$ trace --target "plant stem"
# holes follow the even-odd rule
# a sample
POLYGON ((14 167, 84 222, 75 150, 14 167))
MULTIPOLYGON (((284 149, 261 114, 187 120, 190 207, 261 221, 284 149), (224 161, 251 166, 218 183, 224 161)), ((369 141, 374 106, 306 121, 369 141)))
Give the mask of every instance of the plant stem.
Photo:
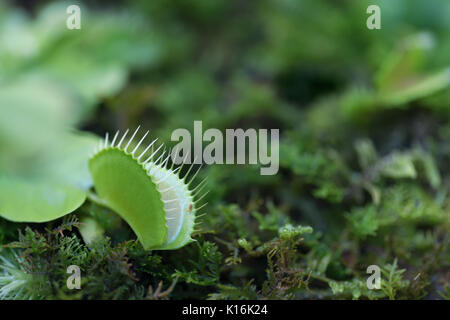
POLYGON ((87 198, 92 202, 100 206, 105 207, 109 209, 110 208, 107 202, 104 200, 100 198, 94 193, 90 191, 87 194, 87 198))

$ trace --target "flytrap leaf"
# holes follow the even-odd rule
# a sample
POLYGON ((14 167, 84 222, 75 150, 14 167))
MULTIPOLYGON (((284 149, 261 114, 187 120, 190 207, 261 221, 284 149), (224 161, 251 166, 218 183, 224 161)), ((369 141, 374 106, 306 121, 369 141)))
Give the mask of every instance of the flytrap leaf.
POLYGON ((19 222, 44 222, 53 220, 61 217, 75 210, 82 205, 85 200, 86 196, 85 192, 75 187, 65 184, 54 182, 32 181, 8 177, 0 177, 0 216, 12 221, 19 222))
POLYGON ((63 132, 58 132, 58 142, 51 145, 37 153, 34 153, 31 162, 23 161, 19 158, 15 158, 16 168, 4 168, 0 174, 0 217, 17 222, 45 222, 57 219, 75 210, 84 203, 86 196, 86 191, 92 184, 87 165, 90 150, 94 147, 98 140, 91 135, 77 134, 67 134, 63 132))
POLYGON ((108 135, 100 143, 99 148, 91 158, 89 162, 89 167, 93 180, 96 192, 106 205, 118 213, 130 226, 136 234, 143 247, 148 250, 164 250, 177 249, 193 241, 191 237, 194 229, 196 214, 199 209, 197 203, 203 196, 196 200, 195 199, 205 184, 202 182, 192 191, 189 187, 197 172, 188 184, 186 178, 190 171, 191 167, 182 179, 180 176, 181 166, 175 169, 167 165, 171 152, 165 157, 165 151, 157 156, 163 146, 162 144, 153 152, 148 152, 155 144, 156 140, 146 147, 144 151, 136 156, 136 152, 148 133, 148 130, 131 152, 128 150, 139 129, 138 127, 124 148, 122 146, 127 135, 128 129, 118 142, 119 130, 109 144, 108 135), (147 153, 151 154, 146 158, 147 153))

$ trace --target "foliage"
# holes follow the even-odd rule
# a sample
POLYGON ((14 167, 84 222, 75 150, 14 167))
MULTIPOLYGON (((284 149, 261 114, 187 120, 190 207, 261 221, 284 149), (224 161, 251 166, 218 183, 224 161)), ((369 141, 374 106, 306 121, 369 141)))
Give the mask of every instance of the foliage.
POLYGON ((450 68, 450 3, 445 0, 381 0, 382 30, 372 31, 365 28, 366 8, 372 1, 280 0, 242 1, 235 0, 195 1, 132 0, 109 5, 103 1, 83 1, 83 29, 69 31, 64 27, 66 2, 38 1, 27 8, 0 3, 0 216, 0 239, 0 298, 11 299, 449 299, 450 161, 450 68), (86 160, 98 135, 141 125, 171 148, 170 133, 178 127, 191 129, 194 120, 203 120, 203 128, 280 128, 280 170, 276 176, 261 176, 257 165, 212 165, 201 168, 198 179, 208 177, 207 211, 192 236, 195 242, 175 251, 145 251, 126 222, 94 196, 86 160), (79 265, 82 273, 81 290, 69 290, 66 285, 68 265, 79 265), (368 265, 381 267, 381 290, 369 290, 366 284, 368 265), (24 215, 43 217, 46 212, 63 218, 43 223, 26 223, 24 215))

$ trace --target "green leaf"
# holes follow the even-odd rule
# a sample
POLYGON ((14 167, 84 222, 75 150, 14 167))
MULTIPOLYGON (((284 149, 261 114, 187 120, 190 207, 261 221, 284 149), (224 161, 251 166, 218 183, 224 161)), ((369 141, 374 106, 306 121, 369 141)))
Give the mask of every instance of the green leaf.
POLYGON ((106 201, 110 207, 118 213, 130 225, 145 249, 149 249, 162 245, 167 238, 168 230, 166 223, 164 204, 156 185, 141 164, 136 161, 132 156, 127 154, 119 149, 105 149, 94 156, 89 162, 89 167, 95 184, 95 188, 100 197, 106 201))
POLYGON ((62 86, 47 79, 28 77, 17 81, 0 81, 0 150, 0 170, 4 167, 10 167, 15 166, 18 157, 25 158, 31 157, 42 149, 52 145, 59 140, 67 128, 74 124, 71 110, 77 106, 73 95, 62 86))
POLYGON ((98 222, 94 219, 90 217, 86 217, 80 220, 81 224, 79 228, 80 234, 81 232, 82 237, 86 244, 90 244, 94 242, 103 238, 104 230, 98 222))
POLYGON ((359 163, 362 169, 366 170, 367 169, 378 161, 378 156, 374 146, 371 140, 365 139, 361 140, 358 140, 355 144, 355 148, 357 152, 358 156, 359 163))
POLYGON ((75 187, 55 182, 40 182, 23 180, 16 178, 1 177, 0 180, 0 216, 12 221, 19 222, 44 222, 56 219, 77 209, 85 200, 86 196, 85 192, 75 187))
POLYGON ((98 139, 91 135, 64 134, 60 133, 57 143, 48 146, 33 156, 30 162, 24 161, 18 161, 18 166, 9 172, 4 170, 0 177, 0 216, 12 221, 23 222, 43 222, 56 219, 75 210, 82 205, 86 197, 86 191, 92 184, 88 169, 88 157, 97 143, 98 139))
POLYGON ((438 168, 434 159, 430 154, 421 149, 417 149, 412 152, 415 158, 415 164, 418 169, 420 174, 421 172, 425 177, 430 185, 436 190, 441 184, 441 177, 438 168))
POLYGON ((93 184, 89 171, 88 162, 89 157, 93 152, 98 143, 98 137, 91 134, 77 132, 77 133, 63 135, 54 145, 47 148, 45 153, 41 153, 39 158, 34 158, 34 165, 30 174, 33 177, 44 179, 53 178, 84 190, 89 189, 93 184))
POLYGON ((427 76, 424 76, 416 80, 412 81, 407 87, 403 88, 391 93, 382 94, 380 98, 383 104, 396 106, 397 105, 402 105, 412 101, 424 98, 432 95, 440 91, 450 87, 450 68, 446 69, 427 76))
POLYGON ((367 207, 354 209, 353 211, 345 216, 350 223, 352 232, 360 239, 364 239, 368 236, 372 236, 375 235, 377 230, 379 226, 379 220, 377 216, 377 212, 374 206, 369 206, 367 207))
POLYGON ((410 154, 398 153, 393 153, 386 161, 382 166, 380 172, 383 176, 394 178, 416 178, 417 174, 413 163, 413 159, 410 154))

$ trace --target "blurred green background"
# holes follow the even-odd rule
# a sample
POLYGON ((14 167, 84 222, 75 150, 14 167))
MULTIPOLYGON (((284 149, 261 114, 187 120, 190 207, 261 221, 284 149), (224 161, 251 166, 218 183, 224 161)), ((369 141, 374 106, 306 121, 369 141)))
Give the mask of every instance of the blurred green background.
MULTIPOLYGON (((280 128, 280 172, 275 176, 260 176, 258 166, 216 165, 204 167, 200 175, 209 177, 208 212, 205 229, 237 247, 238 238, 254 238, 255 230, 269 231, 268 240, 287 222, 311 225, 316 232, 304 252, 299 252, 311 277, 329 283, 334 297, 356 297, 351 283, 370 262, 385 265, 397 259, 410 278, 421 272, 426 275, 423 286, 411 282, 404 297, 437 297, 436 290, 448 290, 449 265, 448 236, 449 217, 448 198, 450 165, 450 2, 446 0, 258 0, 93 1, 80 2, 42 1, 2 1, 0 8, 0 207, 14 213, 15 208, 21 209, 22 194, 14 191, 12 184, 31 194, 37 185, 44 185, 36 196, 53 196, 63 188, 89 188, 91 184, 85 159, 97 141, 94 136, 141 126, 169 145, 171 132, 178 128, 193 129, 193 120, 203 120, 203 128, 280 128), (81 30, 68 30, 66 9, 69 4, 79 4, 81 8, 81 30), (381 30, 368 30, 366 9, 372 3, 381 7, 381 30), (222 220, 228 218, 242 220, 242 227, 222 220)), ((240 266, 223 277, 233 284, 256 277, 250 266, 240 266)), ((224 248, 215 240, 224 255, 232 254, 234 246, 224 248)))

